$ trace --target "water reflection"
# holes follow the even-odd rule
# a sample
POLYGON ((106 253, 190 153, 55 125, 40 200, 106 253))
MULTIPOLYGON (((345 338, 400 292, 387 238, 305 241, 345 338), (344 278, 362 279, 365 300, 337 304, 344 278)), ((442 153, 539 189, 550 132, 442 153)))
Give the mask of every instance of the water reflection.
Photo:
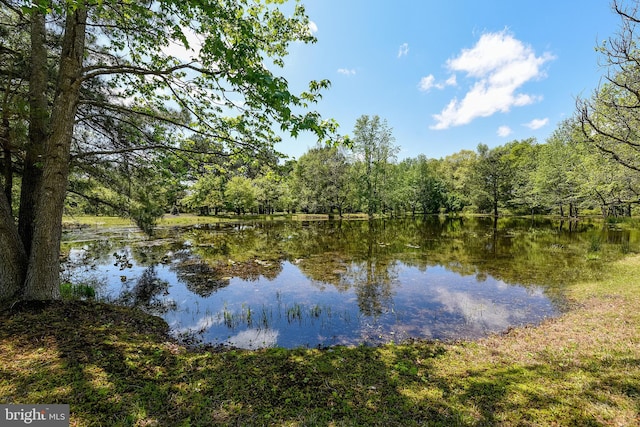
MULTIPOLYGON (((152 265, 144 269, 142 275, 129 287, 125 276, 121 276, 121 281, 125 282, 118 296, 113 302, 120 305, 135 307, 140 307, 155 314, 161 315, 177 308, 175 301, 165 298, 169 296, 169 282, 158 277, 156 267, 152 265)), ((124 268, 132 268, 133 264, 129 264, 124 268)))
POLYGON ((63 280, 94 285, 99 296, 119 304, 139 307, 165 318, 177 335, 194 334, 205 342, 251 348, 277 345, 286 347, 387 342, 409 338, 451 339, 478 337, 525 323, 534 323, 557 313, 564 285, 585 275, 597 275, 606 261, 634 249, 638 240, 634 232, 607 229, 599 223, 582 222, 568 225, 551 221, 501 220, 495 228, 492 219, 435 218, 416 220, 293 222, 260 222, 161 229, 157 240, 148 241, 138 233, 118 231, 115 239, 105 231, 92 235, 69 234, 63 247, 68 255, 63 265, 63 280))

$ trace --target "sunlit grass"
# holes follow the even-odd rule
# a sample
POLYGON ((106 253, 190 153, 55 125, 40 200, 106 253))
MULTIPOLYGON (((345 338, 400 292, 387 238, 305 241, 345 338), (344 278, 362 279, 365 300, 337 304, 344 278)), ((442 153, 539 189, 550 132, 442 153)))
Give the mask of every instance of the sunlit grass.
MULTIPOLYGON (((64 216, 63 223, 65 227, 70 228, 83 226, 106 227, 119 227, 128 226, 135 227, 135 223, 130 219, 122 217, 100 216, 64 216)), ((158 226, 164 226, 189 225, 215 223, 229 220, 222 217, 204 216, 200 216, 189 214, 183 214, 181 215, 166 215, 159 219, 157 223, 158 226)))
MULTIPOLYGON (((231 215, 209 216, 201 216, 193 214, 181 214, 179 215, 165 215, 158 219, 156 226, 160 227, 167 226, 189 226, 201 224, 211 224, 227 222, 234 222, 250 220, 281 220, 290 219, 292 216, 283 214, 273 215, 245 215, 241 216, 231 215)), ((63 217, 63 226, 66 228, 77 228, 87 226, 106 228, 113 227, 136 227, 135 222, 128 218, 122 217, 81 215, 83 216, 67 216, 63 217)))

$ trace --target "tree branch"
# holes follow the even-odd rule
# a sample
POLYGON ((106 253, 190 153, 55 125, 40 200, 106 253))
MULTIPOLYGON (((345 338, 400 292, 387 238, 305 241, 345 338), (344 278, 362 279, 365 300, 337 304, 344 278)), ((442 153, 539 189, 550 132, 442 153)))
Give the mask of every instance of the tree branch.
POLYGON ((130 65, 96 65, 83 68, 83 74, 82 81, 85 81, 101 75, 124 74, 165 76, 172 74, 178 71, 187 69, 210 76, 218 76, 222 74, 222 72, 209 70, 193 65, 195 63, 190 63, 186 64, 181 64, 162 70, 156 70, 130 65))
POLYGON ((173 147, 162 144, 156 144, 152 145, 138 146, 111 150, 93 151, 74 155, 72 159, 81 159, 89 157, 97 156, 121 154, 151 150, 160 150, 180 152, 195 154, 202 154, 215 155, 223 157, 230 157, 231 154, 220 151, 204 151, 188 149, 177 147, 173 147))

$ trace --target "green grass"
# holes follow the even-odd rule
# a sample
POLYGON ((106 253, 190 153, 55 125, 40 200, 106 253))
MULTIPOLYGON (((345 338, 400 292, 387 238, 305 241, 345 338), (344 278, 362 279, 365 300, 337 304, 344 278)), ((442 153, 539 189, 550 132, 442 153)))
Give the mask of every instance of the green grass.
MULTIPOLYGON (((208 216, 200 216, 192 214, 181 214, 179 215, 165 215, 157 221, 157 226, 187 226, 199 224, 210 224, 224 222, 233 222, 247 220, 280 220, 290 218, 292 216, 283 214, 271 215, 246 215, 240 216, 230 215, 208 216)), ((87 226, 100 227, 136 227, 135 223, 130 219, 121 217, 101 216, 93 216, 84 215, 80 216, 67 216, 63 217, 63 226, 66 228, 75 228, 87 226)))
POLYGON ((70 403, 73 426, 207 426, 211 425, 358 426, 409 426, 413 425, 454 426, 628 426, 640 424, 640 288, 638 284, 640 256, 632 256, 612 265, 606 279, 576 284, 568 289, 572 307, 566 314, 536 327, 519 328, 475 342, 445 343, 425 343, 349 348, 242 351, 192 350, 177 344, 167 337, 167 325, 161 320, 136 311, 93 302, 71 301, 17 307, 0 315, 0 403, 70 403))
MULTIPOLYGON (((135 226, 134 222, 128 218, 104 216, 77 216, 73 217, 65 216, 63 219, 63 225, 68 228, 87 226, 114 227, 135 226)), ((198 216, 190 214, 183 214, 178 216, 170 215, 166 215, 159 219, 157 226, 192 225, 197 224, 223 222, 226 219, 222 217, 204 216, 198 216)))

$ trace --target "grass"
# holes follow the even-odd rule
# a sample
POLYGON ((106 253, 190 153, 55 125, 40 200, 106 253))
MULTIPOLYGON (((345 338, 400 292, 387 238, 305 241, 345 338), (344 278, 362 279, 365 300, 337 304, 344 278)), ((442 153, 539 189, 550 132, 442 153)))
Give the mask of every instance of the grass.
POLYGON ((572 285, 568 290, 572 308, 564 315, 535 327, 519 328, 475 342, 444 343, 424 342, 376 347, 242 351, 238 350, 190 349, 177 344, 167 337, 167 325, 161 320, 136 311, 93 302, 71 301, 15 307, 0 314, 0 403, 69 403, 72 426, 207 426, 211 425, 348 426, 372 425, 399 426, 423 425, 444 426, 627 426, 640 425, 640 288, 638 284, 640 256, 631 256, 612 265, 606 279, 572 285))
MULTIPOLYGON (((63 219, 63 226, 67 228, 76 228, 85 226, 104 227, 127 227, 125 226, 135 227, 135 223, 130 219, 121 217, 101 216, 83 216, 68 217, 66 215, 63 219)), ((188 214, 175 215, 166 215, 159 219, 157 226, 173 226, 202 224, 213 223, 228 221, 225 217, 203 216, 188 214)))

